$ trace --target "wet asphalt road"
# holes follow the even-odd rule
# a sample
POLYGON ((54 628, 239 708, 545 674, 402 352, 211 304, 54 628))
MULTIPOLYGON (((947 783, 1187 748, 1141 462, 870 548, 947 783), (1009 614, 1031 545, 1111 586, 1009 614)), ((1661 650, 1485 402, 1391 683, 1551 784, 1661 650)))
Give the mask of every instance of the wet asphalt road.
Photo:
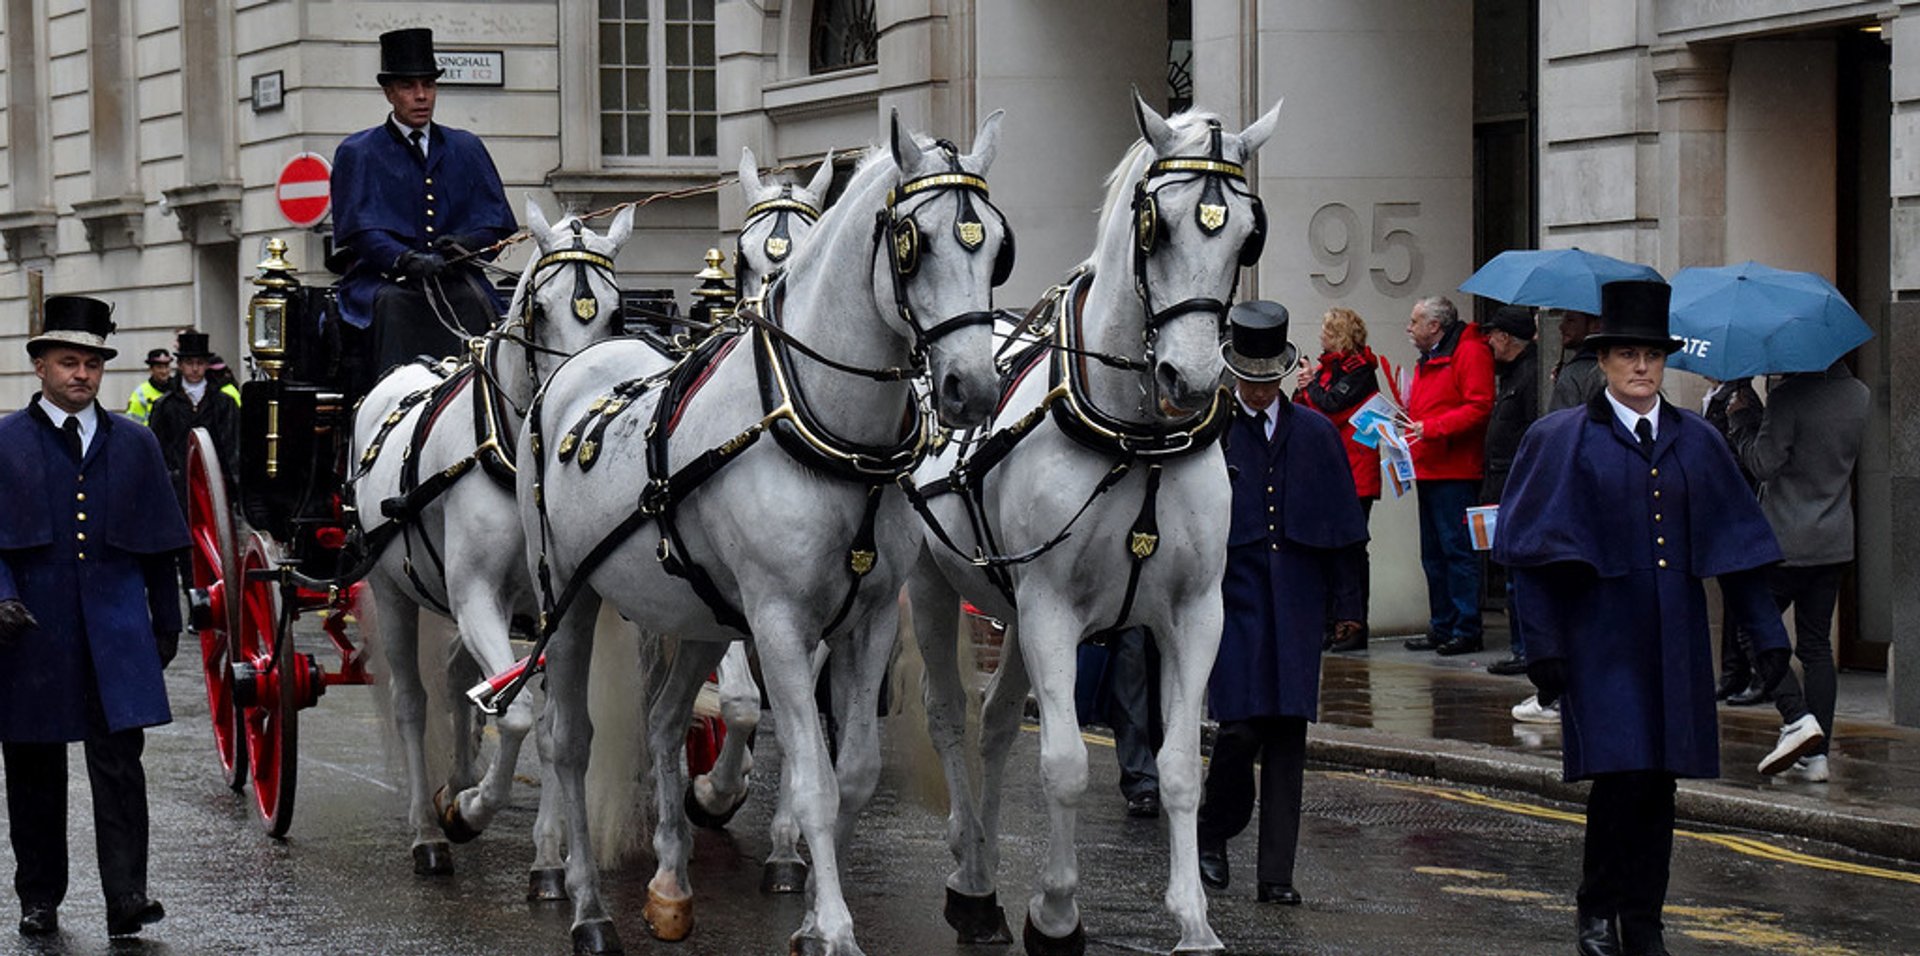
MULTIPOLYGON (((92 852, 84 770, 73 751, 73 882, 58 938, 32 942, 0 927, 0 952, 40 954, 538 954, 567 952, 568 906, 523 902, 535 792, 526 766, 511 807, 479 842, 455 848, 457 874, 429 880, 413 875, 404 820, 369 689, 337 688, 303 717, 298 810, 287 841, 263 836, 248 802, 219 784, 197 674, 177 665, 169 674, 177 722, 149 733, 146 761, 154 810, 152 889, 170 913, 144 940, 108 945, 92 852)), ((1235 954, 1568 953, 1581 830, 1571 808, 1415 780, 1312 771, 1298 878, 1307 906, 1286 909, 1254 903, 1250 881, 1212 896, 1213 925, 1235 954)), ((1758 842, 1713 834, 1678 839, 1668 921, 1674 953, 1880 954, 1920 952, 1920 869, 1820 845, 1750 834, 1758 842)), ((847 877, 848 899, 869 956, 1019 952, 956 946, 940 917, 945 872, 944 807, 935 810, 902 765, 920 731, 899 718, 889 721, 889 769, 857 835, 847 877)), ((764 897, 757 890, 771 798, 766 778, 727 833, 700 832, 693 870, 697 926, 690 941, 671 946, 650 941, 639 915, 652 865, 640 858, 608 871, 603 882, 630 953, 780 954, 803 912, 797 897, 764 897)), ((1094 784, 1082 816, 1082 905, 1091 954, 1166 952, 1177 936, 1160 903, 1166 869, 1161 824, 1124 818, 1111 750, 1097 740, 1090 753, 1094 784)), ((1009 797, 1001 893, 1016 933, 1044 845, 1044 797, 1034 782, 1009 797)), ((1027 733, 1014 758, 1015 780, 1036 781, 1034 734, 1027 733)), ((1250 833, 1230 847, 1238 879, 1251 881, 1253 847, 1250 833)))

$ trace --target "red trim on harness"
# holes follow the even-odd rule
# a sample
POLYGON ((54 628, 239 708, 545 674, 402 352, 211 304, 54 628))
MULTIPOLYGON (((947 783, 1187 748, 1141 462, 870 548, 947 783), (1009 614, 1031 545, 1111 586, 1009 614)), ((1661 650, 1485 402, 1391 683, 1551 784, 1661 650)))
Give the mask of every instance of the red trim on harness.
POLYGON ((693 398, 700 390, 725 358, 745 336, 737 335, 723 344, 716 352, 713 359, 688 388, 674 409, 668 421, 668 435, 676 431, 679 420, 693 398))
POLYGON ((997 416, 1005 410, 1007 404, 1023 383, 1025 378, 1036 368, 1043 364, 1051 354, 1051 349, 1038 350, 1028 365, 1017 374, 1003 392, 994 414, 997 416))
POLYGON ((442 398, 427 411, 422 428, 429 433, 436 423, 438 418, 471 383, 475 368, 469 365, 458 376, 458 382, 451 388, 447 389, 442 398))

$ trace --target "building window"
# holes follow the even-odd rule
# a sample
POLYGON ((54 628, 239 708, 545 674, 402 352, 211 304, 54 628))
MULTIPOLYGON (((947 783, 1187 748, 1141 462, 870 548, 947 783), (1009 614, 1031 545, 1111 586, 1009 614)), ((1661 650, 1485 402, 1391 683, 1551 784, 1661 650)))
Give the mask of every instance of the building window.
POLYGON ((1168 112, 1176 113, 1190 109, 1193 104, 1192 47, 1192 0, 1170 0, 1168 7, 1168 112))
POLYGON ((816 0, 810 37, 810 72, 816 74, 877 63, 877 31, 873 0, 816 0))
POLYGON ((717 145, 717 112, 713 0, 600 0, 599 31, 601 154, 604 158, 657 159, 715 156, 717 145))

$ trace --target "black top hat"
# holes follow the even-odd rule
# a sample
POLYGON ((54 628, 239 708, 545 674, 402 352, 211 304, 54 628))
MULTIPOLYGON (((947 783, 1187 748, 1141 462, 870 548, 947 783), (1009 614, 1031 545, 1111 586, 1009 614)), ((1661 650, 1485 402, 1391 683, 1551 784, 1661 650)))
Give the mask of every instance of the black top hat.
POLYGON ((410 28, 386 32, 381 35, 381 64, 377 79, 382 86, 396 79, 411 78, 438 78, 444 71, 438 67, 434 54, 432 30, 427 28, 410 28))
POLYGON ((146 364, 150 366, 171 364, 173 356, 166 348, 155 348, 148 351, 146 358, 146 364))
POLYGON ((182 332, 179 336, 176 357, 182 360, 189 359, 209 359, 213 356, 209 346, 209 334, 200 332, 182 332))
POLYGON ((1664 282, 1648 280, 1621 280, 1607 283, 1601 287, 1601 330, 1588 334, 1584 346, 1597 349, 1621 345, 1637 345, 1661 348, 1670 354, 1679 351, 1684 343, 1669 333, 1670 286, 1664 282))
POLYGON ((110 319, 112 307, 104 301, 86 296, 56 295, 45 299, 43 309, 44 326, 41 334, 29 339, 26 345, 30 356, 37 358, 48 348, 62 346, 91 350, 110 361, 118 352, 105 344, 106 337, 114 331, 115 325, 110 319))
POLYGON ((1531 309, 1523 306, 1505 305, 1496 310, 1483 325, 1487 331, 1503 331, 1523 341, 1530 341, 1536 336, 1537 326, 1531 309))
POLYGON ((1234 305, 1229 312, 1230 341, 1222 348, 1226 364, 1239 377, 1248 381, 1263 382, 1279 380, 1292 370, 1297 360, 1297 348, 1288 341, 1289 316, 1285 307, 1273 301, 1255 300, 1234 305))

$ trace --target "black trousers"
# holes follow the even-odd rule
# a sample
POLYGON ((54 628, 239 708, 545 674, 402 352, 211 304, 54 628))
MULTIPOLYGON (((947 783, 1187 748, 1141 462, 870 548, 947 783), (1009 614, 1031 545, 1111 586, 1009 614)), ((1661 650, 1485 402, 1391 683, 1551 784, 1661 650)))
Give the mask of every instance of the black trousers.
POLYGON ((1107 645, 1108 653, 1109 698, 1106 704, 1106 716, 1114 733, 1122 793, 1129 800, 1148 794, 1158 794, 1159 784, 1156 755, 1162 741, 1159 701, 1159 654, 1151 632, 1142 626, 1109 633, 1107 645))
MULTIPOLYGON (((462 342, 434 309, 426 292, 416 284, 382 286, 375 295, 372 325, 376 375, 425 355, 437 360, 457 353, 462 342)), ((467 336, 481 335, 499 320, 497 304, 470 270, 448 270, 438 282, 454 314, 446 321, 456 321, 467 336)))
MULTIPOLYGON (((15 860, 15 889, 22 907, 34 904, 60 905, 68 890, 67 819, 68 814, 67 745, 63 743, 7 743, 0 746, 4 761, 11 844, 15 860)), ((83 744, 93 799, 95 840, 103 892, 109 906, 147 892, 149 828, 146 783, 141 757, 144 747, 144 732, 138 728, 90 738, 83 744)))
POLYGON ((1265 717, 1219 723, 1198 815, 1198 841, 1201 847, 1220 847, 1247 827, 1255 804, 1254 763, 1260 762, 1259 800, 1260 818, 1257 873, 1259 882, 1292 886, 1301 817, 1307 720, 1295 717, 1265 717))
MULTIPOLYGON (((1368 613, 1370 597, 1370 558, 1368 542, 1363 541, 1345 548, 1337 561, 1341 574, 1351 580, 1358 589, 1360 614, 1358 621, 1362 626, 1362 635, 1369 634, 1368 613)), ((1339 621, 1338 604, 1340 599, 1338 588, 1328 587, 1325 614, 1325 633, 1330 637, 1339 621)), ((1363 520, 1370 520, 1371 509, 1378 498, 1361 497, 1359 501, 1363 512, 1363 520)))
POLYGON ((1806 714, 1813 714, 1826 736, 1813 754, 1826 756, 1832 738, 1837 696, 1837 674, 1831 640, 1831 622, 1846 564, 1793 567, 1776 566, 1768 571, 1768 586, 1782 612, 1792 606, 1794 618, 1794 653, 1802 665, 1804 684, 1789 670, 1776 689, 1775 703, 1784 721, 1791 722, 1806 714))
POLYGON ((1631 952, 1634 942, 1658 938, 1668 885, 1675 816, 1675 777, 1662 771, 1636 771, 1595 776, 1588 799, 1583 876, 1576 898, 1582 915, 1619 917, 1622 940, 1631 952))

